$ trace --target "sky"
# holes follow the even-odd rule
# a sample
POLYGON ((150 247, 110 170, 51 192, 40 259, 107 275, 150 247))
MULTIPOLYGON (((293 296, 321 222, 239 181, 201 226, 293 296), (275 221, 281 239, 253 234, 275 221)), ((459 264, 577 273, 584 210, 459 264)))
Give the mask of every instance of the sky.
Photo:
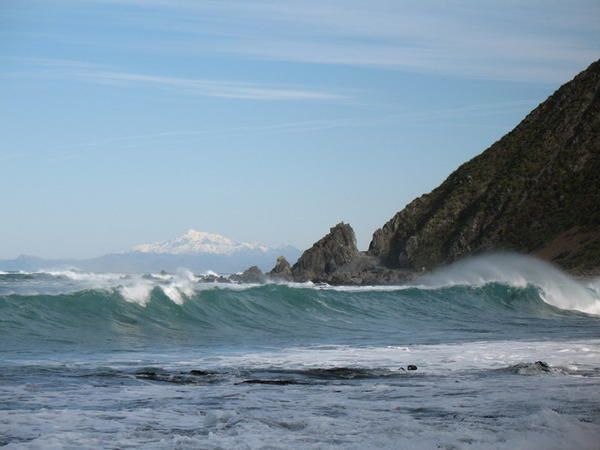
POLYGON ((0 248, 0 259, 25 254, 46 257, 89 257, 128 249, 139 244, 174 238, 191 228, 225 235, 240 241, 307 248, 340 221, 350 222, 356 232, 360 249, 367 249, 372 233, 411 200, 434 188, 462 163, 486 149, 565 82, 600 57, 600 3, 596 0, 465 1, 317 0, 217 0, 0 0, 0 248))

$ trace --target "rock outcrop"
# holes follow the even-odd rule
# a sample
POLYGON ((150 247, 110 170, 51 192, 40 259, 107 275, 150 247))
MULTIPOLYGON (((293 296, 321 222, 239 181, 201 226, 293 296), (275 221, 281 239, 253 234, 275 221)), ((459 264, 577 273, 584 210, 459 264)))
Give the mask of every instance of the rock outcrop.
POLYGON ((266 283, 266 277, 262 271, 256 266, 252 266, 244 271, 243 273, 231 275, 229 278, 231 281, 243 283, 266 283))
POLYGON ((414 270, 430 269, 466 256, 492 250, 514 250, 524 253, 530 253, 551 261, 574 273, 581 274, 598 272, 600 268, 600 60, 558 90, 532 112, 513 130, 480 155, 460 167, 432 192, 416 199, 375 232, 368 253, 377 258, 387 267, 414 270))
POLYGON ((332 284, 387 284, 405 281, 423 272, 454 261, 462 257, 489 251, 508 250, 532 254, 555 263, 576 275, 600 274, 600 60, 559 89, 533 111, 514 129, 480 155, 458 168, 437 188, 413 201, 374 233, 368 252, 358 252, 353 229, 341 222, 303 254, 291 270, 294 281, 326 282, 332 284))
MULTIPOLYGON (((357 251, 355 233, 351 226, 343 222, 330 229, 329 233, 305 252, 291 269, 291 280, 298 282, 322 282, 334 285, 356 285, 395 284, 405 281, 416 274, 412 271, 408 271, 397 269, 390 269, 381 265, 379 259, 364 252, 357 251)), ((278 264, 269 275, 272 279, 276 279, 271 275, 281 266, 278 258, 278 264)))
POLYGON ((285 257, 279 256, 277 259, 275 267, 267 274, 270 279, 278 281, 290 281, 293 279, 291 267, 289 263, 285 257))
POLYGON ((304 252, 292 268, 292 274, 295 281, 304 282, 304 281, 327 282, 331 281, 331 277, 344 266, 350 263, 358 256, 359 252, 356 245, 356 238, 353 230, 349 225, 342 222, 331 228, 329 233, 324 237, 318 241, 309 249, 304 252))

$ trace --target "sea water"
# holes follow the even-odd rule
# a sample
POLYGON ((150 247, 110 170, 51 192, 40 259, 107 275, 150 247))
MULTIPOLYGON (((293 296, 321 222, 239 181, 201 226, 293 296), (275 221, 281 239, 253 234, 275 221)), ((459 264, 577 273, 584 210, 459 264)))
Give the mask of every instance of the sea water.
POLYGON ((93 274, 74 270, 0 273, 0 445, 9 448, 403 448, 600 449, 600 281, 574 279, 544 263, 520 256, 500 255, 469 260, 423 277, 409 285, 377 287, 337 287, 296 284, 251 285, 207 283, 184 269, 176 274, 93 274))

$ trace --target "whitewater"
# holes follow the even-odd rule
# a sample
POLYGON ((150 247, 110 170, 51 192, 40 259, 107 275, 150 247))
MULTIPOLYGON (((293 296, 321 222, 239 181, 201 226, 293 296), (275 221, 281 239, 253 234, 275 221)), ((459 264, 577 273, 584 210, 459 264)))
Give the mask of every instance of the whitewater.
POLYGON ((206 282, 206 277, 183 269, 173 274, 86 273, 75 269, 32 272, 0 272, 0 445, 10 449, 57 448, 301 448, 598 449, 600 441, 600 279, 576 279, 546 263, 518 255, 500 254, 465 260, 400 286, 335 286, 291 283, 245 284, 206 282))

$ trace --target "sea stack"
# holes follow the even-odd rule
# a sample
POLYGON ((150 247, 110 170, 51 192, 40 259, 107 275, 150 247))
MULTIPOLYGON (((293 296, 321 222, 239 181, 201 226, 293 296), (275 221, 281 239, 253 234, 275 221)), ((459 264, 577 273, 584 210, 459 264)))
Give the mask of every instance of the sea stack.
POLYGON ((278 256, 275 267, 267 274, 270 279, 277 281, 290 281, 293 279, 291 267, 288 261, 284 256, 278 256))
POLYGON ((359 252, 356 245, 356 238, 352 227, 348 224, 342 222, 331 228, 329 233, 324 237, 318 241, 309 249, 305 251, 292 268, 293 277, 295 281, 303 282, 308 281, 323 282, 327 282, 331 281, 331 276, 343 266, 349 263, 357 256, 359 252))

